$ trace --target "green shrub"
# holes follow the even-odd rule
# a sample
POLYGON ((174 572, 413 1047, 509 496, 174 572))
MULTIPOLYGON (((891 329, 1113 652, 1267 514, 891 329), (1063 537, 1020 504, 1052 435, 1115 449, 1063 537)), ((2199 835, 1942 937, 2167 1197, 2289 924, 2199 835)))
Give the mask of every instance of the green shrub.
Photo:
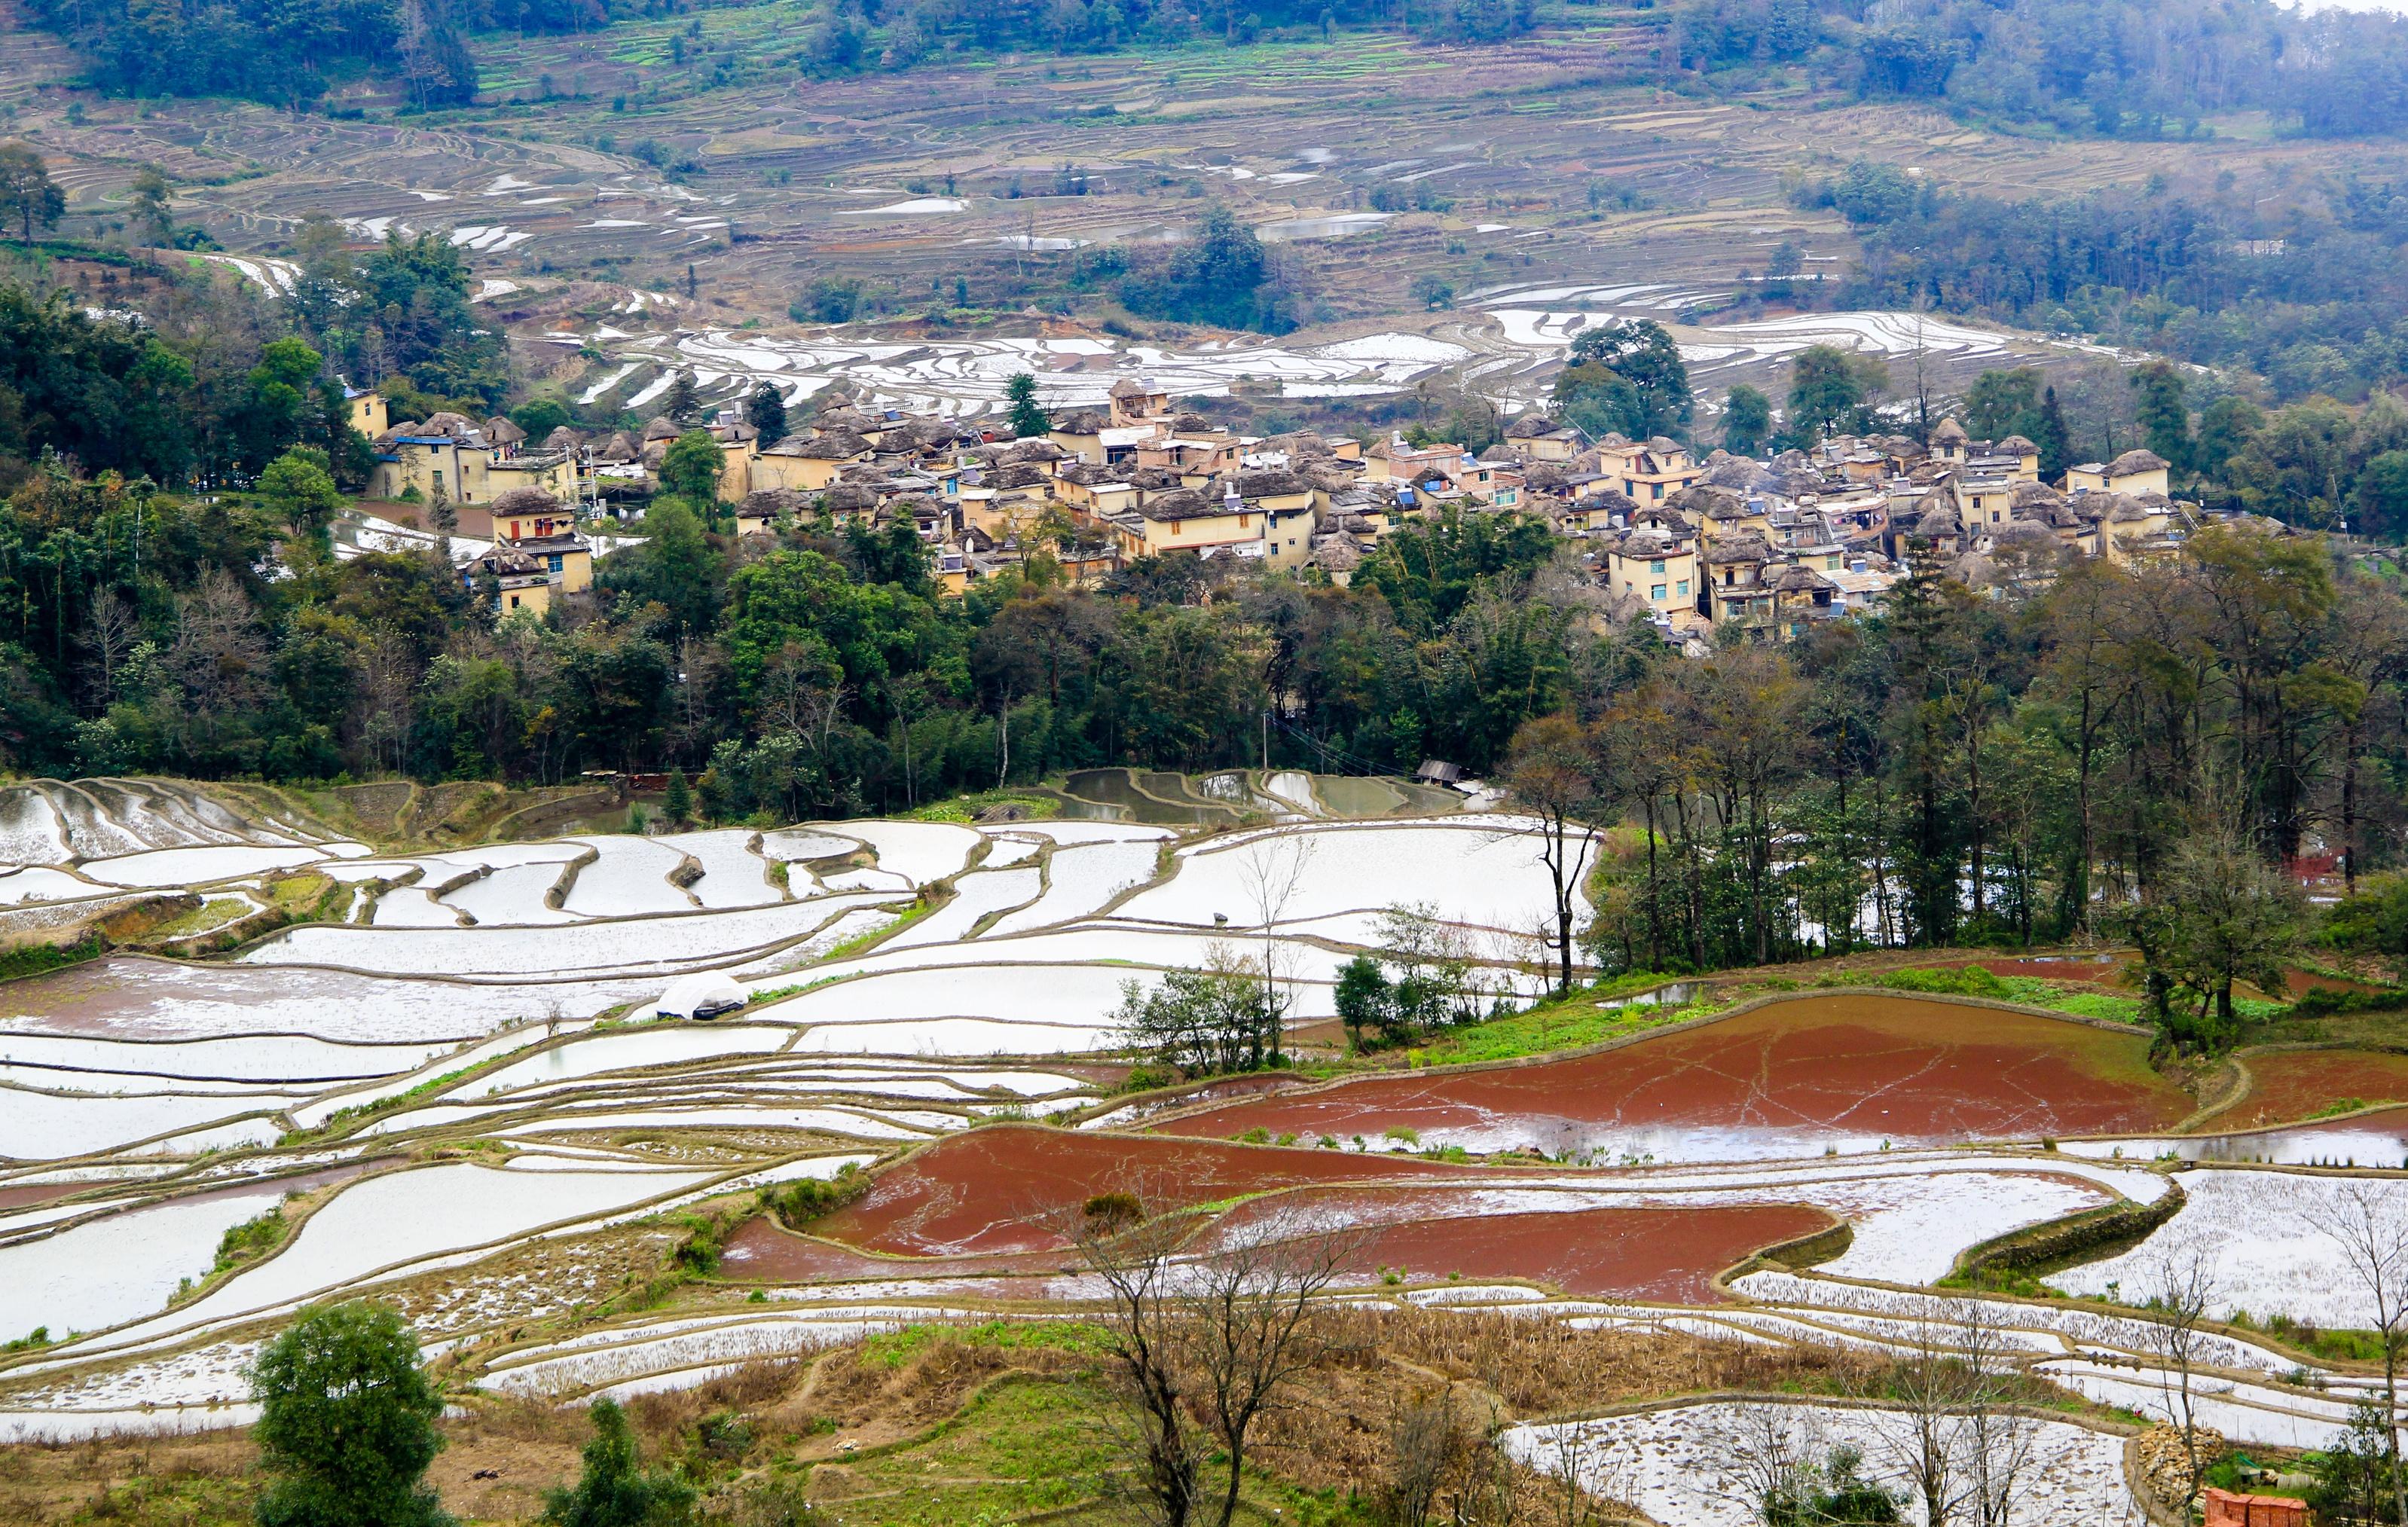
POLYGON ((2012 997, 2011 989, 1998 976, 1977 964, 1956 968, 1910 967, 1880 974, 1868 978, 1866 983, 1909 992, 1981 997, 2005 1000, 2012 997))
POLYGON ((868 1189, 870 1179, 858 1169, 857 1163, 847 1163, 832 1179, 809 1178, 784 1184, 765 1193, 766 1204, 786 1225, 798 1227, 851 1204, 868 1189))
POLYGON ((2351 991, 2316 987, 2301 994, 2291 1006, 2292 1015, 2301 1017, 2322 1017, 2400 1009, 2408 1006, 2408 992, 2389 991, 2351 991))

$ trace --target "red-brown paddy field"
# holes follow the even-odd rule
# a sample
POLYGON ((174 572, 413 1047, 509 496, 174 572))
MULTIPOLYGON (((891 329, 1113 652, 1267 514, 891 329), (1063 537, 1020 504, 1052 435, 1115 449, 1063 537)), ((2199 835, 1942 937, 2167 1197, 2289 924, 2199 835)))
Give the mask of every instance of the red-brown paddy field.
POLYGON ((1375 1077, 1198 1110, 1154 1125, 1158 1132, 1226 1138, 1253 1131, 1373 1140, 1404 1130, 1424 1144, 1458 1144, 1474 1150, 1540 1149, 1560 1157, 1672 1161, 1749 1160, 1870 1148, 2164 1131, 2194 1110, 2191 1097, 2148 1066, 2146 1035, 2035 1014, 1912 998, 1848 995, 1784 1000, 1722 1020, 1649 1035, 1586 1055, 1498 1067, 1375 1077))
POLYGON ((1337 1151, 1226 1144, 1215 1141, 1094 1135, 1041 1127, 991 1126, 932 1145, 881 1175, 864 1197, 821 1220, 813 1229, 822 1236, 877 1253, 955 1257, 1059 1250, 1068 1244, 1056 1222, 1097 1194, 1125 1192, 1136 1195, 1149 1213, 1168 1212, 1262 1192, 1313 1184, 1450 1178, 1477 1181, 1487 1174, 1482 1169, 1337 1151))
POLYGON ((2236 1103, 2214 1115, 2207 1126, 2218 1130, 2241 1129, 2307 1120, 2344 1103, 2354 1106, 2408 1102, 2408 1055, 2376 1051, 2336 1049, 2277 1051, 2243 1056, 2239 1063, 2248 1075, 2248 1087, 2236 1103))
POLYGON ((737 1231, 724 1250, 727 1274, 745 1282, 839 1282, 903 1277, 983 1278, 986 1297, 1042 1298, 1044 1276, 1068 1270, 1061 1222, 1099 1192, 1134 1192, 1154 1214, 1211 1206, 1229 1197, 1261 1193, 1200 1224, 1185 1245, 1198 1254, 1239 1242, 1276 1242, 1333 1230, 1346 1235, 1344 1281, 1531 1280, 1579 1296, 1713 1302, 1714 1276, 1765 1249, 1817 1234, 1835 1223, 1826 1211, 1801 1204, 1515 1208, 1499 1173, 1371 1155, 1155 1138, 1112 1138, 1000 1126, 939 1144, 884 1174, 861 1202, 818 1222, 806 1236, 756 1219, 737 1231))

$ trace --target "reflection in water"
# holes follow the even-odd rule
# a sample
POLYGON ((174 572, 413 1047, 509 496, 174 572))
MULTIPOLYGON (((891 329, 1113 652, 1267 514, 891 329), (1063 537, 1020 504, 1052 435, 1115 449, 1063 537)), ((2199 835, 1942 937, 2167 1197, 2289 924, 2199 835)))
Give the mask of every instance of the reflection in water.
POLYGON ((2344 1120, 2256 1131, 2193 1136, 2068 1141, 2061 1147, 2066 1152, 2094 1159, 2150 1160, 2172 1155, 2200 1162, 2408 1170, 2408 1108, 2385 1108, 2344 1120))
POLYGON ((1069 820, 1113 821, 1179 828, 1226 826, 1249 818, 1291 819, 1301 817, 1375 818, 1406 815, 1445 815, 1462 811, 1466 798, 1454 792, 1398 780, 1277 771, 1266 776, 1251 770, 1227 770, 1197 777, 1110 767, 1076 771, 1066 777, 1061 790, 1042 792, 1062 802, 1061 816, 1069 820))

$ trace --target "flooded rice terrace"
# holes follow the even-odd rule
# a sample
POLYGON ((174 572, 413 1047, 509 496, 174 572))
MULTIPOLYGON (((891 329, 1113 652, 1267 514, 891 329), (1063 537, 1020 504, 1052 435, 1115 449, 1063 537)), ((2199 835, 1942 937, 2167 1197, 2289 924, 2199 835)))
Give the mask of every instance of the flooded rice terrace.
MULTIPOLYGON (((2243 1082, 2213 1108, 2151 1067, 2145 1033, 2006 1005, 1833 991, 1720 1008, 1711 981, 1603 1003, 1606 1043, 1503 1063, 1331 1071, 1340 973, 1412 906, 1506 1010, 1541 997, 1553 891, 1531 823, 1471 796, 1399 780, 1240 770, 1198 777, 1102 768, 1074 774, 993 821, 843 821, 405 849, 346 836, 327 801, 140 780, 41 781, 0 790, 0 941, 60 940, 105 918, 122 946, 209 900, 247 908, 221 939, 116 951, 0 987, 0 1438, 192 1430, 247 1419, 246 1356, 311 1300, 361 1292, 391 1302, 490 1391, 563 1399, 673 1388, 913 1320, 1056 1311, 1096 1294, 1075 1229, 1099 1201, 1178 1225, 1182 1257, 1342 1233, 1346 1298, 1770 1343, 1899 1346, 1928 1289, 1989 1242, 2078 1215, 2140 1216, 2121 1249, 2048 1275, 2060 1292, 2112 1301, 2153 1249, 2206 1234, 2231 1248, 2232 1310, 2352 1324, 2348 1279, 2295 1206, 2342 1182, 2400 1194, 2408 1148, 2408 1061, 2310 1049, 2243 1057, 2243 1082), (1120 1010, 1170 973, 1265 959, 1306 1067, 1180 1086, 1133 1073, 1120 1010), (705 1203, 731 1211, 720 1268, 666 1306, 594 1322, 590 1311, 677 1244, 681 1214, 705 1203), (796 1182, 842 1178, 832 1211, 796 1224, 760 1207, 796 1182), (215 1267, 221 1236, 271 1216, 282 1222, 267 1255, 215 1267)), ((2217 1336, 2217 1426, 2239 1440, 2319 1441, 2341 1424, 2354 1378, 2232 1334, 2217 1336)), ((2107 1304, 2002 1304, 2021 1363, 2084 1393, 2151 1408, 2147 1332, 2107 1304)), ((1988 963, 2109 989, 2112 960, 1988 963)), ((2104 1500, 2076 1434, 2053 1489, 2104 1500)))

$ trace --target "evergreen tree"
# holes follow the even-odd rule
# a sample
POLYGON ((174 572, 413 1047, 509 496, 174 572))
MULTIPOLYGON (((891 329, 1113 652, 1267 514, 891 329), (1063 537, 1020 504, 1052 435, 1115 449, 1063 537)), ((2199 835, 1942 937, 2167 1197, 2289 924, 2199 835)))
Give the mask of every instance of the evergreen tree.
POLYGON ((682 827, 693 815, 693 792, 687 777, 681 767, 671 771, 666 783, 663 808, 665 817, 675 826, 682 827))
POLYGON ((575 1487, 551 1491, 541 1520, 549 1527, 681 1527, 692 1520, 695 1491, 666 1471, 647 1471, 641 1468, 633 1431, 617 1401, 605 1398, 593 1405, 591 1415, 595 1434, 582 1448, 582 1471, 575 1487))
POLYGON ((2036 427, 2029 435, 2040 450, 2042 476, 2050 478, 2059 477, 2072 464, 2070 429, 2065 419, 2056 388, 2051 386, 2044 391, 2036 427))
POLYGON ((2146 448, 2167 461, 2178 479, 2191 470, 2193 453, 2189 414, 2184 400, 2185 383, 2181 375, 2168 363, 2154 361, 2130 374, 2129 383, 2136 394, 2136 413, 2146 448))
POLYGON ((709 516, 718 501, 721 478, 725 466, 725 456, 720 442, 707 431, 698 429, 681 434, 666 449, 657 474, 664 491, 693 504, 709 516))
POLYGON ((699 409, 699 401, 697 390, 691 372, 680 370, 674 378, 663 404, 661 416, 680 424, 690 421, 699 409))
POLYGON ((1722 448, 1736 454, 1752 456, 1762 450, 1770 438, 1772 428, 1772 411, 1770 398, 1760 390, 1744 382, 1732 385, 1727 395, 1723 421, 1722 448))
POLYGON ((1019 373, 1010 378, 1006 386, 1005 397, 1009 407, 1009 420, 1017 438, 1040 438, 1047 435, 1052 427, 1049 414, 1038 402, 1037 381, 1029 373, 1019 373))
POLYGON ((146 164, 138 170, 130 188, 129 212, 136 225, 148 233, 153 244, 165 247, 172 244, 175 233, 170 204, 172 190, 169 181, 158 166, 146 164))
POLYGON ((452 1520, 422 1477, 444 1443, 435 1424, 443 1404, 420 1365, 417 1339, 398 1314, 384 1306, 354 1302, 312 1308, 262 1353, 253 1369, 254 1394, 263 1410, 252 1434, 273 1481, 255 1507, 259 1527, 448 1527, 452 1520))
POLYGON ((1863 375, 1849 353, 1833 346, 1816 345, 1800 351, 1793 361, 1788 406, 1792 427, 1803 440, 1818 440, 1852 415, 1866 400, 1863 375))
POLYGON ((759 433, 758 447, 764 449, 773 446, 785 438, 789 432, 789 422, 782 394, 775 385, 764 382, 752 395, 747 404, 748 420, 759 433))
POLYGON ((1694 412, 1694 396, 1686 367, 1670 333, 1653 321, 1612 321, 1578 335, 1571 346, 1565 369, 1556 378, 1555 401, 1567 419, 1596 437, 1615 432, 1634 440, 1685 433, 1694 412))
POLYGON ((40 153, 22 143, 0 144, 0 224, 15 223, 22 242, 30 246, 37 224, 46 230, 55 225, 65 209, 64 194, 53 180, 40 153))

